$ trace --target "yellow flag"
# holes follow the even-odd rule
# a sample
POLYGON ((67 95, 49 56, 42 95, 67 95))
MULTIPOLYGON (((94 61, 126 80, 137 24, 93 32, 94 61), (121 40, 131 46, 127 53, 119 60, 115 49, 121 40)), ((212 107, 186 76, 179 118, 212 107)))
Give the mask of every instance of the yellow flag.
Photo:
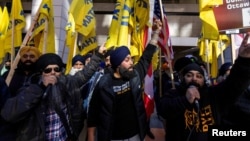
POLYGON ((199 0, 199 4, 200 16, 199 16, 202 21, 202 33, 203 38, 208 39, 210 39, 217 40, 219 36, 219 33, 216 21, 213 10, 213 7, 216 6, 223 4, 223 0, 199 0))
POLYGON ((7 30, 9 22, 9 17, 7 9, 7 7, 4 7, 4 8, 3 12, 1 6, 0 9, 0 22, 1 20, 0 29, 0 64, 5 56, 4 42, 5 38, 5 37, 7 30))
POLYGON ((136 22, 137 28, 139 30, 144 30, 145 26, 148 24, 149 20, 149 12, 150 14, 149 10, 150 10, 149 0, 141 0, 139 1, 134 1, 134 14, 136 22))
POLYGON ((93 8, 93 4, 92 0, 73 0, 71 4, 69 12, 72 13, 72 14, 74 18, 76 27, 76 31, 84 35, 84 36, 88 36, 92 31, 93 30, 95 30, 96 23, 95 14, 93 8), (79 14, 80 13, 82 14, 79 14))
POLYGON ((217 40, 219 36, 219 32, 216 21, 213 10, 206 10, 208 11, 204 11, 200 12, 200 18, 202 21, 202 34, 203 38, 208 39, 210 39, 217 40))
POLYGON ((96 33, 94 29, 89 35, 84 37, 82 41, 82 45, 83 46, 79 47, 79 50, 81 55, 85 55, 89 52, 93 50, 97 47, 97 42, 96 33))
POLYGON ((223 0, 199 0, 199 7, 200 11, 206 10, 211 8, 209 7, 217 6, 218 5, 222 5, 223 4, 223 0))
POLYGON ((211 72, 211 77, 214 78, 217 76, 218 72, 218 59, 219 55, 221 55, 226 48, 227 47, 230 45, 230 40, 228 36, 223 34, 224 35, 219 35, 219 39, 217 40, 210 40, 207 47, 205 44, 205 40, 204 38, 199 40, 198 45, 200 51, 199 54, 201 58, 204 62, 207 62, 211 64, 211 68, 210 74, 211 72))
POLYGON ((12 43, 13 41, 13 46, 16 47, 20 47, 22 43, 22 30, 25 26, 26 25, 26 21, 24 15, 24 13, 21 2, 20 0, 13 0, 12 2, 12 6, 9 20, 9 24, 5 40, 5 44, 4 46, 6 51, 10 53, 11 53, 12 43), (12 20, 14 23, 14 25, 12 25, 12 20), (14 30, 14 32, 11 31, 14 30), (14 33, 14 35, 11 34, 14 33))
POLYGON ((11 13, 10 17, 14 20, 15 28, 16 30, 20 30, 24 28, 26 24, 26 19, 25 21, 24 13, 21 2, 20 0, 12 0, 12 4, 11 13))
POLYGON ((107 39, 106 42, 105 47, 108 49, 112 47, 116 47, 117 46, 118 36, 120 25, 121 18, 122 14, 122 9, 124 5, 124 1, 122 0, 117 0, 115 8, 113 12, 113 15, 111 23, 109 30, 109 34, 107 39))
MULTIPOLYGON (((4 7, 3 12, 1 8, 0 21, 1 21, 0 28, 0 39, 3 40, 5 38, 7 31, 9 23, 9 16, 8 12, 7 7, 4 7)), ((1 43, 2 49, 4 45, 3 45, 1 41, 1 43)))
POLYGON ((70 14, 69 12, 68 18, 68 22, 65 28, 66 32, 66 45, 69 49, 68 57, 67 58, 67 62, 65 74, 68 74, 70 72, 72 65, 72 59, 74 55, 74 53, 77 54, 77 52, 75 52, 76 47, 75 46, 76 35, 75 28, 75 24, 74 19, 71 12, 70 14))
POLYGON ((55 41, 54 22, 54 11, 52 3, 52 0, 43 0, 41 4, 39 10, 39 15, 38 20, 34 27, 32 35, 29 41, 30 44, 33 40, 35 46, 38 47, 40 52, 45 53, 55 53, 55 41))
POLYGON ((133 0, 125 0, 125 3, 122 10, 122 15, 120 25, 119 31, 118 40, 117 46, 125 46, 130 47, 130 43, 129 36, 131 36, 131 29, 129 29, 129 22, 131 17, 130 17, 132 13, 133 5, 133 0))
MULTIPOLYGON (((133 18, 133 25, 135 26, 132 26, 131 43, 130 52, 131 50, 131 55, 134 56, 135 60, 135 62, 137 62, 142 54, 144 49, 144 35, 145 29, 148 25, 149 23, 149 19, 150 7, 149 0, 143 0, 141 1, 134 1, 134 13, 132 14, 133 18)), ((154 12, 152 11, 151 11, 152 13, 154 12)))

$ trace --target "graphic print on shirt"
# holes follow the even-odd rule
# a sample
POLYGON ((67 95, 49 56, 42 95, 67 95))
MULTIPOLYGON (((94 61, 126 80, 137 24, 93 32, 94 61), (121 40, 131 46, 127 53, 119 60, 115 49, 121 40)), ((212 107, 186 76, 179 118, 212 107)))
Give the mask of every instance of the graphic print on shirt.
POLYGON ((212 115, 212 113, 211 106, 209 105, 205 107, 202 107, 199 113, 199 118, 196 117, 198 117, 197 113, 198 114, 194 109, 190 110, 187 109, 184 113, 186 128, 191 129, 194 125, 196 130, 198 132, 208 132, 208 127, 209 125, 213 125, 214 123, 214 119, 212 115))
POLYGON ((130 91, 130 84, 128 80, 127 82, 126 82, 123 84, 119 86, 113 86, 113 88, 114 92, 118 95, 126 93, 128 91, 130 91))

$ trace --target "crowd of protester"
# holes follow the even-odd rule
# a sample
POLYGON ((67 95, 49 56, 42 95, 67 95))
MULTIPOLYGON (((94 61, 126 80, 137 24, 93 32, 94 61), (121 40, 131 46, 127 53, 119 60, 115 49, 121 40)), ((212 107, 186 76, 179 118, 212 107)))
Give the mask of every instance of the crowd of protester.
MULTIPOLYGON (((78 54, 72 58, 72 67, 67 75, 65 73, 66 65, 60 56, 54 53, 49 53, 41 54, 36 47, 26 46, 21 48, 19 52, 20 60, 14 71, 12 78, 8 86, 5 80, 10 72, 6 62, 5 72, 1 73, 0 82, 0 106, 1 111, 0 120, 0 141, 75 141, 79 140, 88 141, 120 141, 124 140, 135 141, 143 141, 147 135, 154 140, 154 136, 150 130, 149 123, 147 117, 143 98, 144 84, 144 79, 146 75, 154 54, 158 49, 157 43, 162 24, 158 19, 153 26, 152 37, 139 60, 135 63, 128 47, 124 46, 115 48, 113 47, 108 50, 103 46, 99 46, 94 52, 85 56, 78 54), (80 133, 84 133, 84 137, 80 139, 80 133)), ((220 67, 216 84, 211 83, 210 79, 203 62, 194 57, 181 57, 174 62, 174 75, 169 70, 169 65, 166 61, 160 66, 159 70, 155 71, 154 84, 155 89, 154 94, 157 115, 164 120, 165 128, 165 137, 166 141, 209 141, 209 128, 218 127, 225 129, 236 127, 242 127, 247 130, 250 112, 250 98, 249 94, 250 74, 250 46, 247 42, 249 35, 248 33, 240 46, 238 59, 233 63, 227 62, 220 67), (171 74, 175 77, 172 81, 171 74)))

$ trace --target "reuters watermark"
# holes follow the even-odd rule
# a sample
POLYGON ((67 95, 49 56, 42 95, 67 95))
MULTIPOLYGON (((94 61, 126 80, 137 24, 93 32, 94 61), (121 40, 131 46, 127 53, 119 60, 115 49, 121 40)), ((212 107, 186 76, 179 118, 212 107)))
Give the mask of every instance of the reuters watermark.
POLYGON ((213 141, 217 139, 221 139, 228 138, 238 139, 238 141, 250 141, 250 130, 249 130, 250 128, 237 128, 239 127, 235 128, 222 128, 214 127, 209 129, 209 141, 213 141))

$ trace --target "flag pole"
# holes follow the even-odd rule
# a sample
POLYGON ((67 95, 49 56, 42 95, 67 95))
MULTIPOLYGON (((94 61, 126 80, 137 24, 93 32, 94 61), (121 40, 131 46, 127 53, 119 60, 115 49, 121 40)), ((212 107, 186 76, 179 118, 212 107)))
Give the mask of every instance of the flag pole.
MULTIPOLYGON (((12 35, 11 48, 11 69, 13 66, 13 62, 15 61, 13 61, 15 57, 15 53, 14 42, 14 32, 15 34, 14 27, 15 25, 14 16, 13 12, 11 13, 12 15, 11 14, 12 18, 11 20, 12 22, 11 21, 12 27, 11 26, 12 30, 12 35)), ((14 11, 15 10, 11 10, 13 11, 14 11)))
MULTIPOLYGON (((170 56, 170 53, 168 43, 166 43, 166 48, 165 46, 167 53, 167 58, 169 65, 170 72, 171 76, 171 79, 172 89, 175 89, 174 78, 172 64, 172 60, 170 56)), ((170 38, 168 37, 167 37, 166 33, 165 30, 166 32, 165 28, 166 30, 165 24, 164 15, 162 7, 164 6, 162 6, 162 2, 163 1, 159 0, 160 9, 161 13, 161 18, 162 18, 161 20, 163 25, 164 37, 167 38, 165 37, 170 38)))
POLYGON ((221 55, 220 53, 221 57, 221 64, 224 64, 225 60, 224 62, 224 55, 222 47, 222 41, 220 36, 219 35, 219 40, 218 44, 220 49, 221 55))
POLYGON ((209 64, 210 66, 209 61, 208 59, 210 58, 208 58, 209 48, 208 50, 209 43, 208 39, 205 39, 205 46, 206 52, 205 50, 206 55, 205 53, 207 64, 206 62, 207 68, 207 72, 210 78, 210 67, 209 64))
MULTIPOLYGON (((6 79, 6 84, 9 85, 14 73, 14 69, 15 70, 20 59, 20 57, 19 53, 21 48, 25 46, 26 46, 26 45, 29 40, 31 36, 36 23, 37 23, 39 15, 39 10, 38 10, 34 18, 33 17, 33 21, 27 33, 26 34, 24 39, 21 45, 19 50, 18 51, 10 69, 10 70, 6 79)), ((40 6, 41 8, 41 5, 40 6)))
POLYGON ((163 94, 162 93, 162 69, 161 71, 162 63, 162 52, 160 48, 159 53, 159 88, 160 98, 163 94))
POLYGON ((77 51, 77 47, 78 35, 80 33, 76 32, 75 33, 75 38, 74 45, 73 54, 73 58, 75 56, 77 51))
POLYGON ((46 16, 45 21, 45 25, 44 34, 44 38, 43 43, 44 41, 43 48, 42 54, 43 52, 43 54, 47 52, 47 44, 48 30, 48 19, 46 16))
POLYGON ((235 36, 234 34, 229 35, 231 36, 231 48, 232 58, 232 62, 233 64, 236 58, 235 45, 236 47, 235 42, 235 38, 234 40, 235 36))

